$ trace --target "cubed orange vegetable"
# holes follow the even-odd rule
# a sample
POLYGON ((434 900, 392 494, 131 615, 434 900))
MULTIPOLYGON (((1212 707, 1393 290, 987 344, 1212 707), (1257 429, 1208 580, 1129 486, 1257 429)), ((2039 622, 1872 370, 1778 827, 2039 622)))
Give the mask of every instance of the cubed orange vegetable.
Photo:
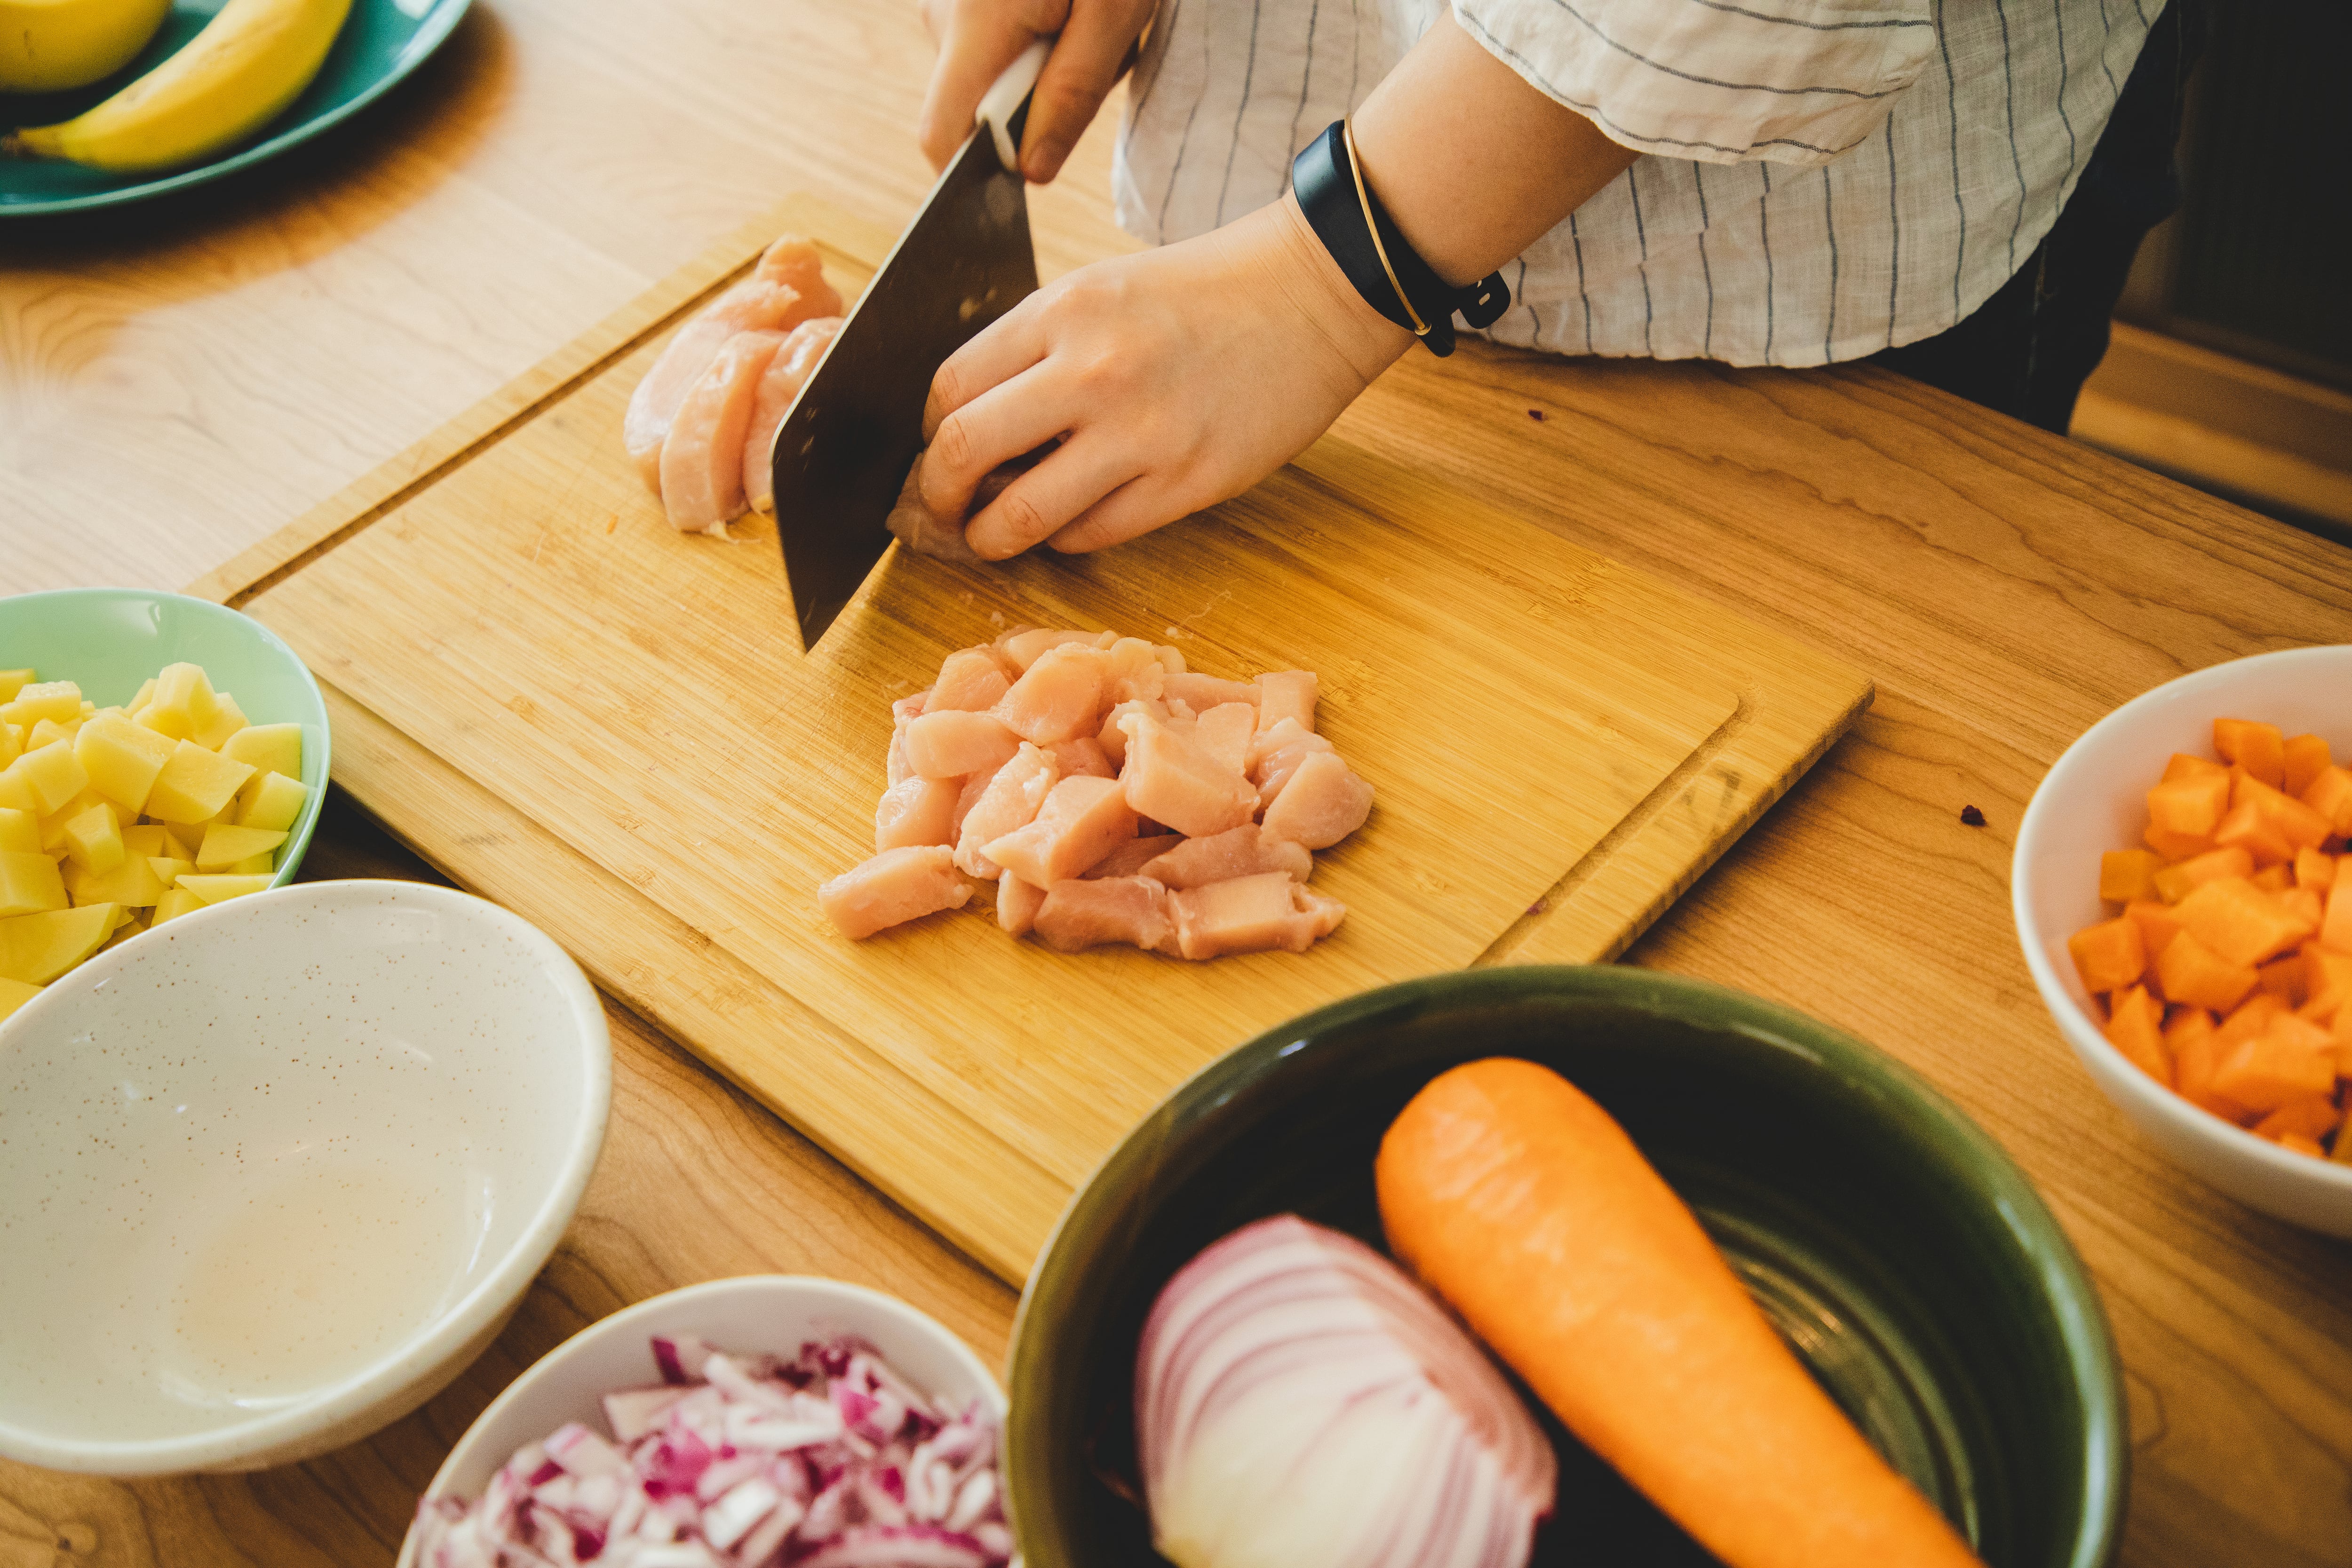
POLYGON ((2146 792, 2151 829, 2160 829, 2172 835, 2211 836, 2229 808, 2232 777, 2227 772, 2192 776, 2158 785, 2146 792))
POLYGON ((2162 1035, 2162 1005, 2143 987, 2135 985, 2116 997, 2105 1033, 2107 1039, 2127 1058, 2159 1083, 2170 1089, 2174 1079, 2170 1058, 2162 1035))
POLYGON ((2125 904, 2154 897, 2153 874, 2163 863, 2156 854, 2143 848, 2105 852, 2102 857, 2099 885, 2102 900, 2125 904))
MULTIPOLYGON (((2324 812, 2241 772, 2233 775, 2231 811, 2252 804, 2262 818, 2271 824, 2292 849, 2303 847, 2320 847, 2331 832, 2331 821, 2324 812)), ((2218 827, 2215 835, 2217 843, 2221 841, 2218 827)))
POLYGON ((2179 779, 2207 773, 2228 775, 2228 764, 2190 753, 2176 752, 2169 757, 2160 782, 2172 783, 2179 779))
POLYGON ((2268 865, 2256 871, 2251 879, 2255 887, 2273 895, 2284 892, 2294 886, 2291 868, 2284 863, 2268 865))
MULTIPOLYGON (((2258 1112, 2270 1112, 2295 1100, 2331 1093, 2336 1077, 2333 1052, 2288 1037, 2277 1026, 2233 1047, 2216 1068, 2212 1079, 2213 1091, 2258 1112)), ((2301 1023, 2289 1017, 2288 1024, 2301 1023)))
POLYGON ((2178 903, 2196 888, 2210 881, 2229 878, 2251 878, 2254 869, 2251 855, 2242 848, 2216 849, 2160 868, 2153 877, 2158 895, 2169 903, 2178 903))
POLYGON ((2177 907, 2152 900, 2143 900, 2127 905, 2124 915, 2136 921, 2141 928, 2144 950, 2147 962, 2152 964, 2182 927, 2177 907))
POLYGON ((2276 788, 2284 782, 2284 735, 2277 726, 2261 721, 2222 719, 2214 723, 2215 749, 2223 760, 2244 769, 2249 774, 2276 788))
POLYGON ((2276 897, 2281 906, 2294 918, 2304 924, 2311 934, 2315 935, 2324 924, 2325 901, 2322 895, 2310 889, 2292 887, 2277 890, 2276 897))
POLYGON ((2303 734, 2287 739, 2284 745, 2284 781, 2282 786, 2288 794, 2299 797, 2315 778, 2331 765, 2333 761, 2327 741, 2315 734, 2303 734))
POLYGON ((2289 1011, 2282 1000, 2267 993, 2257 993, 2216 1023, 2216 1036, 2221 1053, 2225 1056, 2238 1045, 2264 1032, 2279 1018, 2289 1011))
POLYGON ((2078 931, 2067 942, 2085 988, 2095 993, 2113 991, 2135 984, 2146 968, 2146 952, 2138 924, 2126 918, 2120 917, 2078 931))
POLYGON ((2248 851, 2257 868, 2282 867, 2292 859, 2295 847, 2272 816, 2264 812, 2260 802, 2251 799, 2229 810, 2210 835, 2219 847, 2240 847, 2248 851))
POLYGON ((2306 997, 2297 1009, 2302 1016, 2325 1025, 2334 1020, 2337 1009, 2352 999, 2352 956, 2308 942, 2302 951, 2306 997))
POLYGON ((2193 889, 2178 906, 2186 932, 2230 962, 2256 966, 2280 954, 2309 936, 2315 929, 2284 907, 2281 900, 2242 877, 2210 881, 2193 889))
POLYGON ((2340 952, 2352 953, 2352 878, 2339 877, 2328 893, 2325 906, 2322 924, 2317 938, 2321 944, 2340 952))
POLYGON ((2280 997, 2290 1007, 2299 1007, 2308 999, 2306 965, 2302 954, 2290 953, 2258 966, 2258 985, 2262 992, 2280 997))
MULTIPOLYGON (((2324 894, 2333 886, 2339 864, 2335 858, 2313 848, 2304 848, 2297 851, 2294 868, 2296 885, 2324 894)), ((2102 887, 2105 886, 2105 869, 2103 857, 2102 887)))
POLYGON ((2283 1148, 2312 1158, 2324 1159, 2327 1157, 2327 1152, 2318 1141, 2290 1130, 2277 1136, 2274 1141, 2283 1148))
POLYGON ((2165 1030, 2165 1039, 2174 1065, 2174 1087, 2186 1099, 2210 1112, 2234 1122, 2248 1122, 2254 1118, 2250 1110, 2216 1093, 2210 1085, 2222 1051, 2218 1031, 2209 1012, 2192 1008, 2176 1018, 2165 1030))
POLYGON ((2290 1102, 2265 1115, 2253 1129, 2257 1135, 2273 1139, 2290 1131, 2316 1141, 2334 1130, 2342 1122, 2342 1113, 2331 1098, 2316 1096, 2290 1102))
POLYGON ((2352 772, 2340 765, 2332 765, 2315 777, 2297 797, 2329 820, 2333 833, 2339 837, 2352 837, 2352 772))
POLYGON ((2168 862, 2184 862, 2212 852, 2216 847, 2214 841, 2207 836, 2174 833, 2152 826, 2144 831, 2143 840, 2160 858, 2168 862))
POLYGON ((2234 963, 2221 956, 2185 930, 2167 945, 2155 968, 2165 996, 2171 1002, 2227 1013, 2236 1008, 2257 986, 2259 977, 2252 963, 2234 963))

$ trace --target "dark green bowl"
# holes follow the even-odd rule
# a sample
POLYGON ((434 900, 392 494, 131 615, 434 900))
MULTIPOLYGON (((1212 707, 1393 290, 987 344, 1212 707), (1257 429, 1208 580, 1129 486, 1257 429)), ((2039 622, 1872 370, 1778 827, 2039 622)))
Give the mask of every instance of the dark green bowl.
MULTIPOLYGON (((2022 1173, 1974 1124, 1912 1072, 1861 1042, 1781 1007, 1703 983, 1630 967, 1483 969, 1400 984, 1319 1010, 1237 1048, 1178 1089, 1129 1136, 1075 1199, 1030 1279, 1014 1331, 1005 1470, 1020 1544, 1030 1568, 1105 1568, 1157 1563, 1134 1493, 1131 1373, 1141 1322, 1161 1285, 1204 1245, 1252 1219, 1289 1210, 1380 1243, 1371 1163, 1384 1129, 1421 1085, 1452 1065, 1493 1055, 1517 1056, 1555 1068, 1606 1106, 1694 1208, 1795 1351, 1882 1451, 1946 1511, 1991 1568, 2103 1568, 2118 1541, 2129 1451, 2119 1376, 2104 1311, 2075 1253, 2022 1173)), ((1546 1417, 1562 1462, 1560 1504, 1537 1560, 1633 1565, 1703 1564, 1713 1560, 1546 1417)))

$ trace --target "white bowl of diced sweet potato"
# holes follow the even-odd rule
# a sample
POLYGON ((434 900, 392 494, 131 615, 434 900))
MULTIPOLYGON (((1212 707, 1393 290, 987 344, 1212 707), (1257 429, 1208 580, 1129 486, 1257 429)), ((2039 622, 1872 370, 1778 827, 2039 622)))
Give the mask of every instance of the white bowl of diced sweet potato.
POLYGON ((2012 867, 2012 901, 2023 952, 2042 994, 2074 1050, 2105 1094, 2172 1158, 2214 1187, 2265 1213, 2327 1234, 2352 1234, 2352 645, 2267 653, 2193 673, 2143 694, 2093 726, 2061 756, 2035 793, 2019 833, 2012 867))

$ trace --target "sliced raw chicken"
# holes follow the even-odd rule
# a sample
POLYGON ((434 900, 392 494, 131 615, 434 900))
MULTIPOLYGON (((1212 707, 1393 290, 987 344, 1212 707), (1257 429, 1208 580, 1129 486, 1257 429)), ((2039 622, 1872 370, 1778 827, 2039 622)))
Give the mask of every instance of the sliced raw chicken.
POLYGON ((1245 773, 1252 740, 1258 721, 1258 710, 1247 703, 1234 702, 1217 705, 1201 713, 1193 726, 1193 740, 1203 751, 1237 773, 1245 773))
POLYGON ((1032 821, 985 844, 985 858, 1035 885, 1050 889, 1055 883, 1076 878, 1136 835, 1137 817, 1117 780, 1084 776, 1056 783, 1032 821))
POLYGON ((793 288, 808 303, 803 319, 823 316, 839 316, 843 308, 843 298, 824 279, 822 256, 813 243, 801 236, 784 235, 771 244, 753 268, 752 278, 793 288))
POLYGON ((1159 650, 1143 639, 1126 637, 1114 642, 1105 674, 1105 701, 1113 705, 1132 700, 1160 700, 1168 670, 1159 658, 1159 650))
POLYGON ((1129 742, 1120 780, 1129 805, 1139 813, 1189 837, 1207 837, 1243 825, 1255 815, 1257 793, 1239 772, 1202 749, 1192 738, 1145 714, 1130 714, 1120 722, 1129 742))
POLYGON ((1010 874, 1000 878, 996 898, 996 915, 1001 928, 1016 938, 1027 934, 1034 927, 1036 914, 1045 900, 1046 891, 1010 874))
POLYGON ((1036 934, 1051 946, 1068 953, 1108 943, 1124 943, 1149 950, 1163 950, 1174 932, 1167 910, 1169 896, 1161 885, 1148 879, 1132 877, 1058 882, 1049 889, 1034 919, 1036 934))
POLYGON ((667 519, 677 531, 726 537, 726 524, 745 510, 742 450, 760 381, 784 338, 773 331, 744 331, 728 340, 681 402, 660 451, 660 489, 667 519))
POLYGON ((1372 806, 1372 785, 1357 776, 1335 752, 1316 752, 1305 756, 1265 811, 1262 821, 1265 832, 1318 850, 1335 844, 1363 825, 1372 806))
POLYGON ((1062 776, 1066 778, 1082 776, 1115 778, 1118 771, 1097 741, 1083 736, 1076 739, 1055 742, 1046 748, 1055 757, 1062 776))
POLYGON ((1127 746, 1127 737, 1122 727, 1123 721, 1132 714, 1144 714, 1164 722, 1171 717, 1167 706, 1159 700, 1138 700, 1121 701, 1108 710, 1097 737, 1098 744, 1115 767, 1124 767, 1127 746))
POLYGON ((906 726, 905 747, 908 762, 915 773, 926 778, 955 778, 1000 767, 1020 749, 1022 739, 990 714, 955 710, 927 710, 906 726))
POLYGON ((1304 731, 1313 732, 1319 689, 1318 679, 1313 671, 1291 670, 1258 675, 1260 729, 1269 729, 1287 718, 1304 731))
POLYGON ((877 852, 911 846, 942 846, 954 844, 953 813, 961 790, 960 780, 927 780, 916 775, 887 789, 877 807, 877 852))
MULTIPOLYGON (((957 830, 955 863, 965 874, 985 880, 996 879, 1003 863, 985 851, 1037 818, 1058 781, 1052 756, 1033 744, 1023 742, 1015 755, 998 769, 977 801, 969 807, 957 830)), ((1032 876, 1028 879, 1042 887, 1051 879, 1032 876)))
POLYGON ((844 321, 835 314, 802 321, 784 338, 758 384, 741 455, 742 484, 750 509, 772 512, 772 452, 776 433, 805 383, 814 373, 844 321))
POLYGON ((624 445, 648 485, 658 493, 660 450, 686 395, 730 337, 748 330, 788 332, 806 319, 839 313, 839 297, 828 288, 817 299, 756 273, 726 290, 677 331, 633 393, 624 421, 624 445))
POLYGON ((1100 861, 1080 875, 1087 879, 1138 876, 1146 864, 1187 842, 1179 834, 1157 833, 1123 841, 1100 861))
POLYGON ((1096 731, 1109 658, 1106 651, 1080 645, 1055 646, 1039 654, 997 703, 992 712, 1013 731, 1040 745, 1074 739, 1096 731))
POLYGON ((1167 908, 1176 929, 1178 948, 1184 959, 1205 960, 1231 953, 1281 948, 1301 952, 1339 925, 1346 914, 1345 905, 1310 891, 1282 872, 1269 873, 1222 881, 1169 895, 1167 908))
POLYGON ((884 929, 940 910, 962 907, 970 899, 972 889, 954 869, 951 851, 943 846, 891 848, 822 885, 818 892, 819 910, 845 934, 858 941, 884 929))
POLYGON ((1183 890, 1227 880, 1278 871, 1302 883, 1312 878, 1313 856, 1300 844, 1274 837, 1253 823, 1208 837, 1181 840, 1142 866, 1138 873, 1159 880, 1172 890, 1183 890))
POLYGON ((1118 640, 1113 633, 1090 633, 1079 630, 1023 627, 1007 633, 999 638, 995 646, 1020 671, 1024 672, 1047 650, 1063 646, 1082 646, 1108 650, 1118 640))
POLYGON ((1005 667, 991 647, 978 647, 951 653, 943 663, 929 705, 932 709, 982 712, 992 709, 1008 689, 1012 682, 1005 667))
POLYGON ((915 774, 905 751, 905 737, 908 725, 923 712, 929 693, 925 691, 892 703, 893 736, 886 759, 887 784, 894 787, 915 774))
POLYGON ((992 768, 975 772, 961 780, 958 799, 951 815, 951 843, 960 841, 964 822, 984 795, 999 768, 992 768))
POLYGON ((1255 710, 1259 699, 1259 689, 1254 683, 1233 681, 1196 673, 1171 673, 1165 679, 1163 697, 1171 700, 1182 700, 1199 713, 1221 704, 1235 702, 1248 703, 1255 710))

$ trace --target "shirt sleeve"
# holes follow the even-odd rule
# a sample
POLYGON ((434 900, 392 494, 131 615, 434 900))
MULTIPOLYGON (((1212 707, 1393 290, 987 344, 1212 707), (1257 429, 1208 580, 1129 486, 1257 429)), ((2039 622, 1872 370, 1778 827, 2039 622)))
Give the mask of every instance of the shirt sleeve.
POLYGON ((1545 95, 1591 119, 1611 138, 1639 152, 1713 163, 1758 160, 1803 165, 1823 164, 1873 135, 1937 48, 1930 0, 1452 0, 1456 19, 1470 35, 1545 95))

